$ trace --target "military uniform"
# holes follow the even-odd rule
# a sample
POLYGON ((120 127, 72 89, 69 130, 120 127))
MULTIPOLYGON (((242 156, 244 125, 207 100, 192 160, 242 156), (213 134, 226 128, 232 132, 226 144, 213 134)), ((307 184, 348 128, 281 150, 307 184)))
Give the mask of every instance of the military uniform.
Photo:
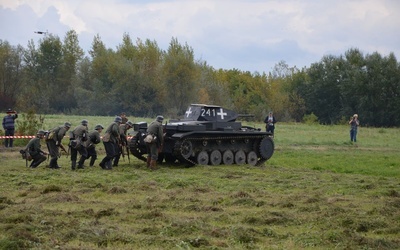
POLYGON ((32 161, 30 165, 30 168, 35 168, 40 165, 40 164, 46 160, 46 156, 44 155, 48 154, 41 150, 41 146, 40 141, 43 137, 44 136, 44 132, 43 130, 39 130, 36 137, 30 140, 26 147, 27 152, 28 151, 32 158, 32 161))
POLYGON ((97 158, 96 144, 100 143, 101 141, 100 131, 104 128, 103 127, 102 125, 96 125, 95 130, 89 133, 88 138, 88 139, 84 144, 87 150, 88 155, 87 159, 91 158, 90 159, 90 165, 91 167, 94 166, 94 163, 97 158))
POLYGON ((104 136, 103 137, 103 143, 105 148, 106 154, 106 155, 103 159, 99 165, 104 169, 107 170, 111 170, 112 168, 112 161, 114 157, 118 154, 120 137, 119 129, 119 125, 120 125, 122 121, 121 117, 117 116, 114 121, 114 122, 110 124, 108 128, 107 128, 104 136))
POLYGON ((155 140, 154 140, 150 143, 146 143, 147 153, 148 151, 147 162, 147 166, 151 168, 152 169, 156 169, 156 161, 157 163, 159 149, 162 147, 163 141, 163 125, 162 127, 163 116, 157 116, 156 120, 151 123, 148 127, 147 129, 147 133, 148 135, 152 135, 155 140))
POLYGON ((78 146, 79 147, 75 148, 71 146, 70 148, 71 152, 71 169, 74 170, 76 169, 76 164, 78 152, 81 156, 81 157, 78 163, 78 168, 82 169, 84 168, 83 164, 85 160, 87 157, 87 151, 85 145, 84 147, 84 143, 87 139, 88 134, 88 130, 87 126, 88 124, 87 120, 83 120, 80 125, 77 126, 71 133, 70 141, 71 140, 77 140, 78 142, 78 146))
POLYGON ((120 124, 119 127, 120 139, 121 143, 118 148, 118 152, 114 159, 113 164, 113 166, 118 166, 119 161, 121 156, 122 153, 123 155, 124 146, 125 148, 128 142, 127 137, 127 131, 131 128, 133 127, 133 123, 130 121, 128 121, 124 124, 120 124))
POLYGON ((71 125, 68 121, 63 126, 59 126, 50 130, 49 131, 46 140, 47 147, 49 151, 49 156, 50 154, 51 158, 49 166, 51 168, 56 169, 60 168, 57 162, 59 157, 59 147, 62 147, 62 140, 64 137, 67 131, 70 129, 71 125))

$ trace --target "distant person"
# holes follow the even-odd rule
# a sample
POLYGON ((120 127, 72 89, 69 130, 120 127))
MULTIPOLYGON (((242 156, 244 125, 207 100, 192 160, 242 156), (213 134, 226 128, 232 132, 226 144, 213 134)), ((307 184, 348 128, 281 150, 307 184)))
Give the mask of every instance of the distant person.
POLYGON ((127 113, 123 112, 120 114, 121 120, 122 118, 121 124, 126 124, 126 123, 128 120, 127 116, 126 118, 126 114, 127 113))
POLYGON ((265 118, 264 123, 266 123, 266 132, 268 132, 272 133, 273 136, 274 134, 274 132, 276 120, 273 114, 273 112, 269 112, 269 115, 265 118))
POLYGON ((162 124, 164 117, 160 115, 155 118, 157 119, 152 122, 151 122, 147 129, 147 135, 145 139, 148 156, 147 157, 147 167, 148 167, 152 170, 156 170, 157 168, 157 163, 159 150, 162 148, 163 140, 163 128, 162 124))
MULTIPOLYGON (((15 119, 19 118, 17 112, 12 110, 9 108, 6 112, 7 115, 3 118, 2 126, 5 131, 5 136, 14 136, 15 130, 15 119)), ((13 138, 6 138, 5 141, 5 147, 13 147, 13 138)))
POLYGON ((132 128, 133 128, 133 123, 130 121, 128 121, 124 124, 120 124, 119 127, 120 139, 120 143, 117 155, 115 157, 113 162, 113 166, 116 167, 118 166, 121 155, 123 155, 124 151, 123 153, 124 148, 128 145, 127 135, 127 131, 132 128))
POLYGON ((350 128, 350 138, 352 142, 356 142, 357 132, 359 124, 358 116, 359 115, 355 114, 351 118, 349 122, 350 128))
POLYGON ((85 142, 85 146, 87 150, 88 155, 87 159, 91 158, 90 159, 89 167, 93 167, 97 157, 96 145, 101 142, 101 137, 100 135, 102 131, 104 128, 102 125, 98 124, 97 126, 96 124, 94 131, 90 132, 88 136, 89 136, 88 140, 85 142))
POLYGON ((30 140, 26 147, 26 149, 29 153, 32 158, 32 161, 30 165, 30 168, 35 168, 39 166, 40 164, 46 160, 46 156, 48 153, 41 150, 41 147, 40 140, 44 138, 45 132, 44 130, 39 130, 36 135, 36 137, 30 140))
POLYGON ((78 163, 78 169, 84 169, 83 163, 87 157, 87 151, 85 145, 84 147, 84 143, 88 138, 88 121, 85 119, 81 121, 81 124, 76 127, 75 128, 70 134, 70 139, 71 161, 71 169, 74 170, 76 169, 76 164, 78 153, 78 151, 81 157, 78 163), (74 143, 71 142, 74 141, 74 143))
POLYGON ((112 161, 119 151, 120 138, 119 127, 122 121, 121 117, 117 116, 114 121, 114 122, 110 124, 106 130, 105 134, 103 137, 103 142, 106 153, 106 155, 103 159, 100 164, 99 164, 102 169, 107 170, 112 170, 112 161))
POLYGON ((59 169, 60 167, 58 164, 58 159, 60 155, 59 148, 60 148, 65 151, 66 151, 63 145, 62 144, 62 140, 64 137, 66 133, 70 128, 72 123, 66 122, 65 121, 64 125, 56 127, 48 131, 48 134, 46 140, 47 147, 49 151, 49 155, 51 156, 49 167, 53 169, 59 169))

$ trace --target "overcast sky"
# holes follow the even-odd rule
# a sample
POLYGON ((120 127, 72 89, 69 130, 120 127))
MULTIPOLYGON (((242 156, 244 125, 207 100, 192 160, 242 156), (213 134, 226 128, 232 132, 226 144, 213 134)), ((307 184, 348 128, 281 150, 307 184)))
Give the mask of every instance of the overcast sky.
POLYGON ((400 0, 232 0, 0 0, 0 39, 8 41, 12 45, 21 45, 27 48, 28 41, 32 39, 37 44, 41 36, 33 31, 47 31, 63 40, 67 31, 75 30, 79 37, 79 45, 87 52, 90 48, 94 36, 98 33, 107 47, 115 50, 122 41, 123 33, 129 34, 133 41, 137 39, 156 41, 161 49, 167 50, 172 37, 176 38, 181 45, 187 44, 194 49, 195 59, 204 61, 216 69, 237 69, 253 72, 270 72, 277 62, 284 61, 291 67, 309 67, 312 63, 320 61, 324 55, 342 55, 351 48, 358 48, 366 55, 377 51, 383 56, 387 56, 392 51, 400 61, 400 0))

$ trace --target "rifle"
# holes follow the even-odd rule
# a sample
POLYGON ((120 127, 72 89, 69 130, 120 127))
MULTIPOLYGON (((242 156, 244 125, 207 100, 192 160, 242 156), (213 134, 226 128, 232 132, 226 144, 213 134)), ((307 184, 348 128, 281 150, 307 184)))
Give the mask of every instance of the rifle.
POLYGON ((67 154, 67 158, 69 154, 66 150, 64 146, 60 143, 58 146, 59 146, 61 150, 65 152, 67 154))

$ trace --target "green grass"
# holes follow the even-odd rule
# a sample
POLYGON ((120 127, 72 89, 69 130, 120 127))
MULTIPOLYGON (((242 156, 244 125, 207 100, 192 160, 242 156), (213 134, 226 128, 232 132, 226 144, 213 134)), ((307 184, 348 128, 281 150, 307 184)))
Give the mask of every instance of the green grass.
MULTIPOLYGON (((349 127, 277 123, 275 140, 276 148, 275 154, 263 167, 239 166, 197 166, 189 168, 177 165, 162 165, 158 171, 148 171, 144 163, 132 158, 130 163, 121 159, 121 166, 110 171, 102 171, 98 166, 72 172, 69 167, 69 160, 64 155, 58 160, 63 169, 51 170, 44 164, 37 169, 27 169, 18 152, 19 148, 7 149, 0 147, 0 249, 229 249, 400 249, 400 130, 393 128, 360 128, 356 145, 349 142, 349 127)), ((68 119, 75 126, 84 118, 88 120, 92 129, 97 122, 107 126, 114 117, 69 117, 46 116, 45 125, 49 127, 61 124, 68 119)), ((134 122, 153 119, 131 118, 134 122)), ((104 148, 100 146, 100 160, 104 155, 104 148)))

